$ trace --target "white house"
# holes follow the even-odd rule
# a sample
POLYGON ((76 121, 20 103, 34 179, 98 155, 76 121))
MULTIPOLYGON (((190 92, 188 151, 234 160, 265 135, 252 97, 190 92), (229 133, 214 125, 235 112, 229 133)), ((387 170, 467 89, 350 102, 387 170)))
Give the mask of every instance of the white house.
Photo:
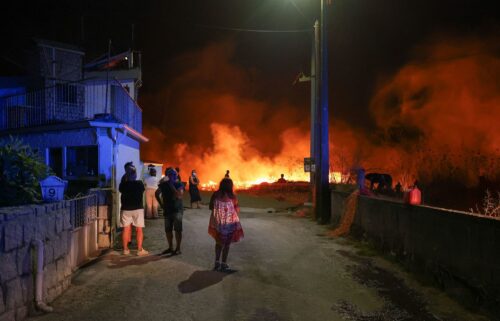
MULTIPOLYGON (((140 159, 140 144, 149 141, 142 133, 142 111, 137 102, 138 90, 141 85, 140 59, 136 52, 129 51, 113 57, 108 57, 83 65, 84 52, 77 47, 45 40, 36 40, 34 45, 36 54, 31 58, 32 74, 28 76, 24 90, 16 89, 17 93, 0 96, 0 138, 11 135, 20 138, 34 149, 54 171, 56 175, 68 181, 70 192, 84 191, 89 188, 100 186, 106 186, 116 191, 121 178, 124 173, 124 164, 132 160, 141 174, 142 170, 140 159)), ((115 208, 119 208, 119 197, 115 197, 117 201, 115 208)), ((3 90, 8 93, 13 91, 3 90)))

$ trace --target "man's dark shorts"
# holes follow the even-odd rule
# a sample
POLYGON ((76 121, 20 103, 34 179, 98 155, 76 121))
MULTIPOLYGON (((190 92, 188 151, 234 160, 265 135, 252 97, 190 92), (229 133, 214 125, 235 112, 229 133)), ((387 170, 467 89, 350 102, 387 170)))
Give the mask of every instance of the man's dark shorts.
POLYGON ((183 210, 178 210, 180 211, 172 212, 167 212, 163 215, 165 215, 165 219, 164 223, 165 227, 165 232, 172 232, 173 230, 177 232, 182 232, 182 228, 183 210))

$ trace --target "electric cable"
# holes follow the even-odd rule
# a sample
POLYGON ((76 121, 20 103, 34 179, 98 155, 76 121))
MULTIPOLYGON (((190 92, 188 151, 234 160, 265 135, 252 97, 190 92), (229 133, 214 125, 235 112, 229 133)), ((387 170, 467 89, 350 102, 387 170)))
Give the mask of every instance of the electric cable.
POLYGON ((309 22, 310 21, 315 19, 310 19, 310 17, 307 17, 297 4, 295 0, 289 0, 295 8, 297 11, 305 20, 309 22))
POLYGON ((265 33, 307 33, 311 32, 312 28, 304 29, 285 29, 281 30, 271 29, 258 29, 236 28, 219 26, 207 25, 195 24, 195 26, 203 28, 230 31, 244 32, 265 33))

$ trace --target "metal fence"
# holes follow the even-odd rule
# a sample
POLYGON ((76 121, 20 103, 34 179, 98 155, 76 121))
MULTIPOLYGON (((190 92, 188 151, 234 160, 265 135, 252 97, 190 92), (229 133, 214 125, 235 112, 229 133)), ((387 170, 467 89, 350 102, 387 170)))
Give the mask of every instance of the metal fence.
POLYGON ((72 227, 75 229, 83 226, 89 224, 97 219, 98 211, 98 196, 95 194, 91 194, 89 195, 72 199, 70 201, 71 214, 70 219, 72 227))
POLYGON ((95 119, 97 115, 108 114, 118 122, 127 124, 137 131, 142 133, 142 111, 135 100, 130 96, 128 88, 115 79, 106 80, 98 79, 88 79, 77 83, 67 83, 28 92, 0 98, 0 130, 5 130, 25 128, 58 123, 64 123, 82 120, 90 120, 95 119))

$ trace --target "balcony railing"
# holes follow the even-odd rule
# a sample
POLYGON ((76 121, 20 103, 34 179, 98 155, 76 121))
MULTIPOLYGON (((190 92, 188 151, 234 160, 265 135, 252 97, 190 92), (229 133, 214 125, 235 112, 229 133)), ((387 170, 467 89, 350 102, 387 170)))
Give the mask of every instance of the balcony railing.
POLYGON ((0 131, 33 127, 45 125, 96 119, 96 115, 108 114, 119 123, 124 123, 142 133, 142 110, 130 95, 126 87, 116 80, 94 80, 90 79, 76 83, 67 83, 25 93, 0 98, 0 131))

